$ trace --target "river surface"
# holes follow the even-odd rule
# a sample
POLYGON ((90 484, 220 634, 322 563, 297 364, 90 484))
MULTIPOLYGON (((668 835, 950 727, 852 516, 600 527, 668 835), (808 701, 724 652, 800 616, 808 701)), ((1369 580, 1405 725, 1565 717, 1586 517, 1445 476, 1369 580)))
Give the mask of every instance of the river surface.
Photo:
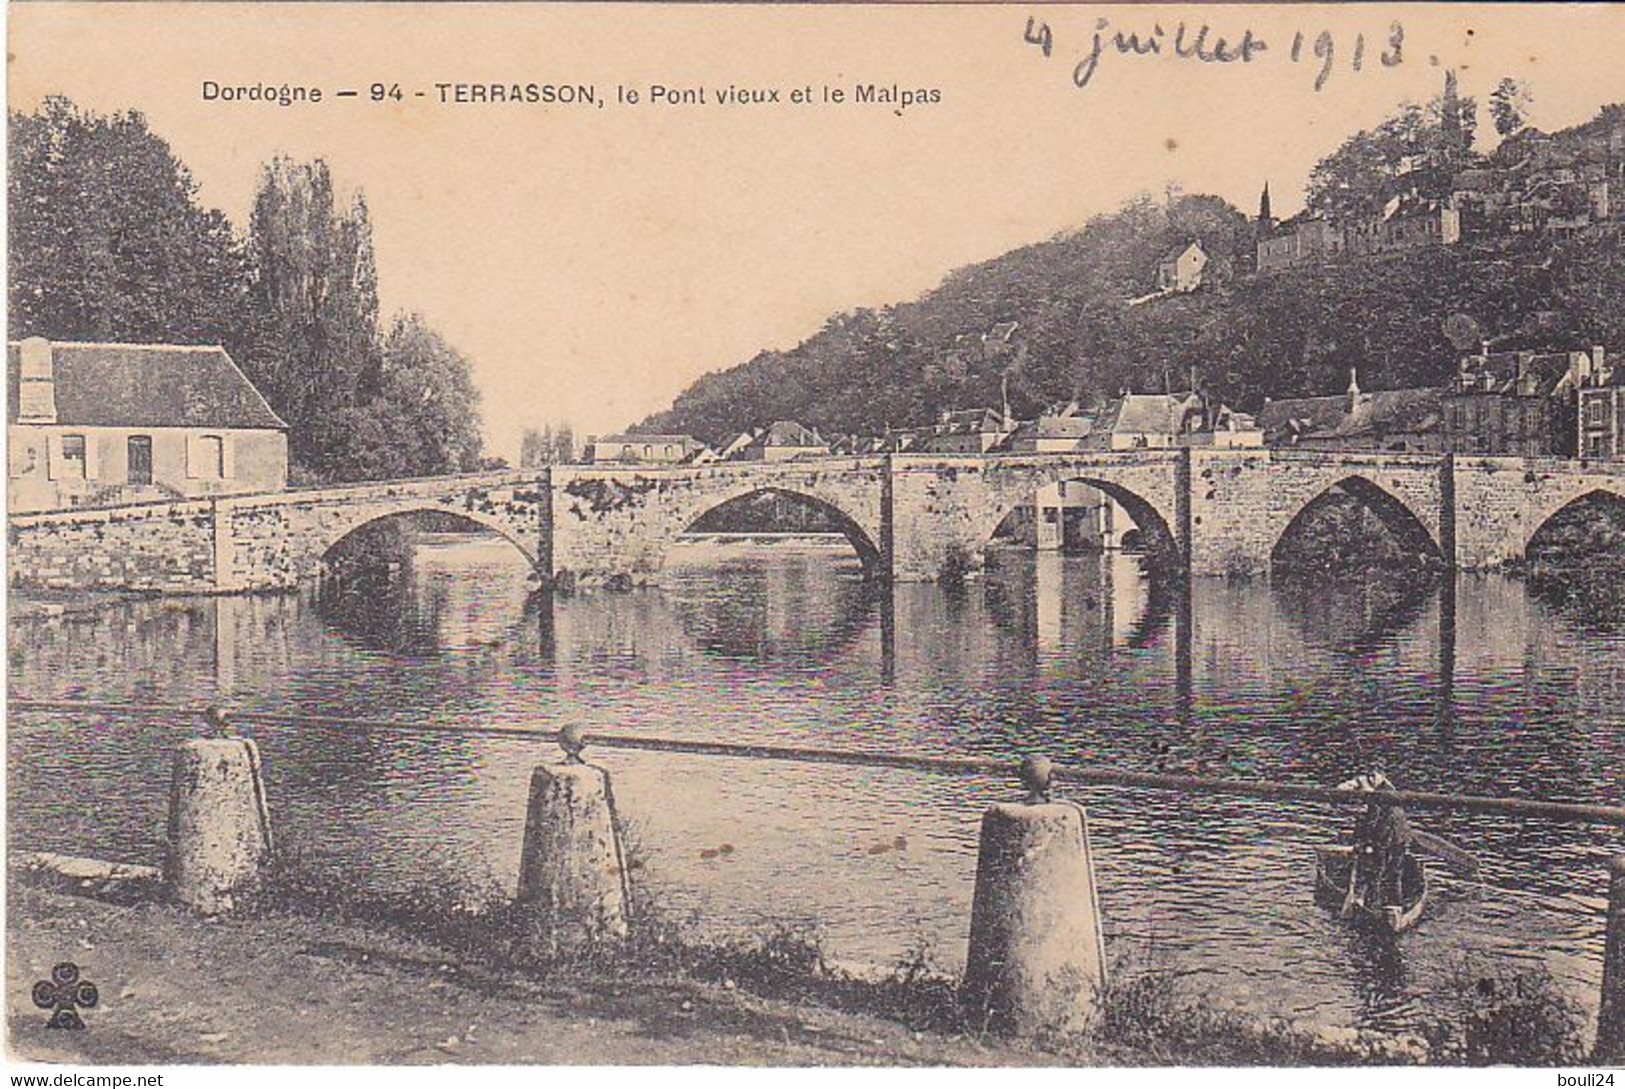
MULTIPOLYGON (((1185 594, 1152 584, 1133 557, 1001 554, 990 572, 961 588, 865 585, 855 556, 835 545, 691 544, 661 588, 532 598, 522 558, 497 537, 429 536, 392 578, 348 594, 114 601, 86 614, 13 619, 9 634, 12 696, 226 706, 452 726, 468 723, 548 730, 564 725, 683 738, 773 742, 927 754, 1048 755, 1094 765, 1331 783, 1377 759, 1403 788, 1625 803, 1625 639, 1545 605, 1516 580, 1468 575, 1435 587, 1199 581, 1185 594)), ((1120 972, 1170 971, 1218 1006, 1346 1024, 1405 1024, 1453 986, 1464 957, 1541 961, 1584 1008, 1594 1010, 1600 980, 1607 853, 1621 849, 1617 832, 1501 818, 1417 814, 1417 824, 1471 848, 1484 863, 1481 882, 1463 882, 1434 864, 1436 901, 1418 930, 1386 942, 1352 932, 1311 901, 1313 847, 1342 835, 1354 814, 1314 806, 1091 788, 1074 793, 1089 809, 1108 944, 1120 972)), ((1016 797, 1012 781, 598 749, 666 908, 715 935, 759 933, 781 922, 815 924, 834 962, 882 969, 923 946, 946 969, 963 962, 979 816, 989 801, 1016 797)), ((280 845, 308 873, 368 893, 480 898, 513 890, 530 769, 557 750, 528 740, 308 725, 244 728, 260 742, 280 845)), ((11 845, 149 862, 161 860, 170 748, 197 727, 158 716, 11 714, 9 744, 11 845)))

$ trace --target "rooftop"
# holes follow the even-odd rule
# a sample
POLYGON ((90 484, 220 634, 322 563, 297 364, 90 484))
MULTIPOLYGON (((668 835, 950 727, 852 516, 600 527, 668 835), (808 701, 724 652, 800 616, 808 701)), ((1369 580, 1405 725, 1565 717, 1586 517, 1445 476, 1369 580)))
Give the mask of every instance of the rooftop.
MULTIPOLYGON (((231 428, 238 429, 285 429, 286 425, 221 346, 68 342, 50 342, 57 423, 70 426, 231 428)), ((7 350, 8 421, 17 422, 22 343, 10 342, 7 350)))

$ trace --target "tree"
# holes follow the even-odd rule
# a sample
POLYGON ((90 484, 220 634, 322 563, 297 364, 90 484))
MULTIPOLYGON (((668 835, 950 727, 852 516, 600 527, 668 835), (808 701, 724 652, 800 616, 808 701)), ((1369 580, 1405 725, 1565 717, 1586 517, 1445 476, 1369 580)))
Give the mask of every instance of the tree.
POLYGON ((239 347, 247 276, 246 255, 222 213, 199 206, 194 181, 167 144, 149 130, 143 114, 132 111, 103 116, 81 110, 66 97, 49 97, 31 114, 9 113, 9 335, 15 338, 37 335, 60 340, 208 343, 239 347))
POLYGON ((1374 129, 1356 133, 1312 169, 1305 198, 1311 211, 1338 221, 1368 216, 1380 209, 1400 185, 1414 185, 1423 196, 1444 197, 1455 174, 1472 163, 1478 103, 1472 97, 1458 95, 1454 74, 1448 73, 1444 93, 1424 105, 1408 103, 1374 129))
POLYGON ((575 443, 573 427, 568 422, 556 426, 549 424, 540 429, 528 427, 524 429, 521 445, 520 468, 532 468, 555 464, 568 464, 575 460, 575 443))
POLYGON ((383 345, 373 395, 354 413, 352 433, 340 454, 350 477, 366 479, 413 477, 476 471, 482 467, 478 388, 474 385, 470 363, 416 313, 396 315, 383 345))
POLYGON ((358 192, 344 210, 337 209, 329 167, 321 160, 301 165, 280 156, 264 168, 252 213, 249 242, 254 276, 250 293, 258 319, 244 369, 290 426, 291 457, 297 466, 323 479, 352 479, 360 470, 345 461, 359 411, 376 389, 379 375, 378 302, 370 222, 364 199, 358 192))
POLYGON ((1491 96, 1489 108, 1497 134, 1503 138, 1511 136, 1525 127, 1528 111, 1532 103, 1532 94, 1525 82, 1508 77, 1500 81, 1491 96))

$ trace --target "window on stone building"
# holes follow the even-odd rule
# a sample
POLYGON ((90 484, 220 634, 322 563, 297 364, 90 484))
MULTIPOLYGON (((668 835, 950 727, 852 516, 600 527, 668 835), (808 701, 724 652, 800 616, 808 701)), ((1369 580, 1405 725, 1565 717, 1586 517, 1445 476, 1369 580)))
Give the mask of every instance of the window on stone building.
POLYGON ((85 435, 70 434, 62 436, 62 446, 63 476, 73 479, 84 479, 86 475, 86 439, 85 435))
POLYGON ((221 436, 208 435, 198 438, 197 451, 199 463, 194 474, 202 479, 220 479, 224 477, 224 444, 221 436))
POLYGON ((151 436, 133 435, 127 440, 127 481, 133 485, 150 485, 153 481, 153 453, 151 436))

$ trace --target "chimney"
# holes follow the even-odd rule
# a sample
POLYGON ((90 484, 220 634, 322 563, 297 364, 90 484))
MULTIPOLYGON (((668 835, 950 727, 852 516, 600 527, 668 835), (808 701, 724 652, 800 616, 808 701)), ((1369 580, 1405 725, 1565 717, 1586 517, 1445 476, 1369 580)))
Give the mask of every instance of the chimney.
POLYGON ((1600 345, 1593 345, 1591 349, 1592 373, 1592 383, 1598 386, 1607 385, 1611 377, 1610 369, 1607 363, 1604 347, 1600 345))
POLYGON ((1364 401, 1364 396, 1358 384, 1357 367, 1351 367, 1350 383, 1347 391, 1348 411, 1352 412, 1364 401))
POLYGON ((53 424, 57 422, 57 408, 54 393, 54 370, 52 345, 46 338, 32 337, 22 341, 18 347, 20 360, 18 398, 18 423, 53 424))

